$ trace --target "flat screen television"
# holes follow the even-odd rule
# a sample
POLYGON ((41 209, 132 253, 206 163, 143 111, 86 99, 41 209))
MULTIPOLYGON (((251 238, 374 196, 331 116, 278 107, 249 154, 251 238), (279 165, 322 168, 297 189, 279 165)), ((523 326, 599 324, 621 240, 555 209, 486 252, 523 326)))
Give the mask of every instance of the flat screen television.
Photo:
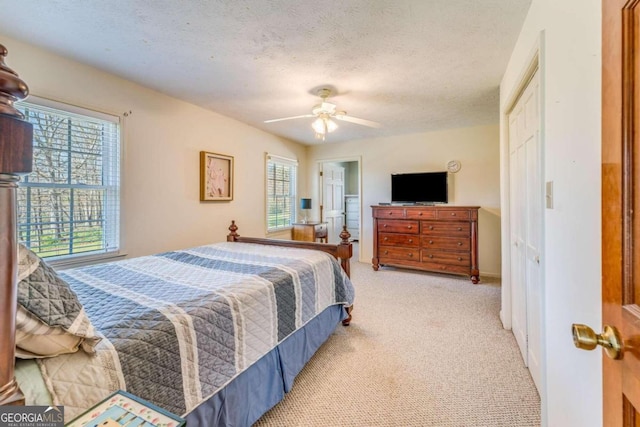
POLYGON ((448 176, 447 172, 423 172, 421 173, 400 173, 391 175, 391 199, 392 203, 410 203, 423 204, 448 203, 448 176))

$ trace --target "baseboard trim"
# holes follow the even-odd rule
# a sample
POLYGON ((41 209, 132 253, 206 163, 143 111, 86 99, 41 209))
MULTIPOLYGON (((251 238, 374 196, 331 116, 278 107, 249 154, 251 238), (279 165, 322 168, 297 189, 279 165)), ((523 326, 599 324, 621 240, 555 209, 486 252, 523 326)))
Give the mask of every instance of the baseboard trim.
POLYGON ((496 278, 501 278, 501 274, 499 273, 497 273, 483 272, 481 270, 480 274, 481 278, 483 276, 487 277, 496 278))

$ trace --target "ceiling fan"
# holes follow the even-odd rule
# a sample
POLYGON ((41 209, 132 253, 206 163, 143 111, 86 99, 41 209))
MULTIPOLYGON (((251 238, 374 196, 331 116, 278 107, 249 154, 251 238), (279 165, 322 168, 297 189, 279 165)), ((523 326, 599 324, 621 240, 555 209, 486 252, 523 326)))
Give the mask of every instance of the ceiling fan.
POLYGON ((311 125, 315 133, 315 137, 324 141, 327 134, 337 129, 338 125, 332 119, 343 121, 374 128, 380 128, 379 123, 347 115, 346 111, 337 110, 336 105, 327 101, 327 99, 331 94, 331 90, 327 88, 318 90, 318 95, 323 101, 319 104, 315 105, 312 109, 310 114, 267 120, 263 123, 270 123, 294 119, 305 118, 316 118, 311 125))

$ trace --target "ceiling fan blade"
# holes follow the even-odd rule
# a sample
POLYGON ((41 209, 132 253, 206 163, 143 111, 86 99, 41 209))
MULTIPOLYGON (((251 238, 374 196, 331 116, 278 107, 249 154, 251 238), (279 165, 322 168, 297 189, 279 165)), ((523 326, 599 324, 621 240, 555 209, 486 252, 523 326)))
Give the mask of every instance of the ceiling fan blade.
POLYGON ((305 118, 316 117, 312 114, 307 114, 305 115, 295 116, 282 118, 267 120, 264 121, 264 123, 271 123, 281 121, 289 120, 294 119, 305 118))
POLYGON ((335 117, 338 120, 349 122, 356 124, 374 128, 380 128, 381 126, 379 123, 364 119, 354 117, 345 115, 343 114, 336 114, 335 117))

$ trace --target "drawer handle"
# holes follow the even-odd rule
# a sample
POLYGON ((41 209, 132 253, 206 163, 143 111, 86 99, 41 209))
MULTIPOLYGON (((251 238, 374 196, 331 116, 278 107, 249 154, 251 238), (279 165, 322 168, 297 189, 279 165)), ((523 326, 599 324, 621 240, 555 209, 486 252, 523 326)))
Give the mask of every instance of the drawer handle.
POLYGON ((433 244, 433 240, 429 240, 429 244, 433 244))
POLYGON ((384 254, 387 255, 388 253, 387 249, 386 251, 385 249, 384 254))
POLYGON ((458 227, 457 230, 457 231, 461 231, 462 229, 462 227, 458 227))
POLYGON ((453 212, 452 211, 451 216, 456 216, 456 214, 457 213, 453 212))
POLYGON ((432 226, 427 227, 430 229, 428 230, 432 230, 435 228, 432 226))
POLYGON ((423 212, 419 212, 419 216, 422 216, 423 214, 423 212))
POLYGON ((462 261, 462 258, 460 257, 456 258, 459 260, 457 261, 462 261))
POLYGON ((383 227, 386 228, 388 227, 388 224, 383 224, 383 227))
POLYGON ((408 229, 412 229, 412 226, 410 225, 407 226, 408 229))
POLYGON ((428 258, 433 258, 433 256, 434 255, 430 254, 429 253, 428 258))
POLYGON ((408 243, 409 241, 409 243, 413 243, 413 239, 409 239, 408 243))
POLYGON ((387 213, 390 215, 391 215, 394 213, 392 212, 387 213))
POLYGON ((413 257, 413 253, 409 253, 408 255, 409 257, 413 257))
POLYGON ((386 237, 385 236, 384 241, 388 241, 388 237, 386 237))
POLYGON ((457 242, 458 247, 459 246, 462 246, 462 242, 457 242))

